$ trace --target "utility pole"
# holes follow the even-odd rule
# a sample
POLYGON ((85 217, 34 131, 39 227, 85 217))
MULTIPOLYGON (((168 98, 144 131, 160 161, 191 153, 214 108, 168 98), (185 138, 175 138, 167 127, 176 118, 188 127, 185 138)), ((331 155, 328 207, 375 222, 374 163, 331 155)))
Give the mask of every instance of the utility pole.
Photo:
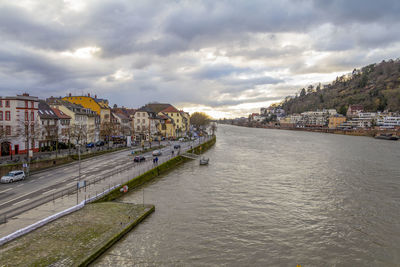
POLYGON ((79 143, 78 146, 78 160, 79 164, 77 165, 79 165, 78 172, 78 176, 77 180, 78 178, 77 187, 77 205, 78 203, 78 195, 80 186, 79 182, 80 184, 81 169, 80 154, 80 147, 81 147, 79 143))

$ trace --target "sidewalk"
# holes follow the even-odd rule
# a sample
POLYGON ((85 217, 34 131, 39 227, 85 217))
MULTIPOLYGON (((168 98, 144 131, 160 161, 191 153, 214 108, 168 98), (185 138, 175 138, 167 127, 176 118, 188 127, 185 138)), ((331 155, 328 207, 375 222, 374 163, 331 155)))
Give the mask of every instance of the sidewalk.
MULTIPOLYGON (((32 209, 21 214, 7 219, 7 222, 0 225, 0 237, 3 237, 38 221, 71 207, 84 200, 99 194, 112 187, 119 184, 122 184, 134 178, 155 167, 155 165, 152 160, 148 160, 141 163, 133 164, 130 166, 126 166, 108 177, 103 177, 103 179, 87 186, 80 188, 78 194, 77 192, 61 197, 32 209)), ((171 148, 164 148, 162 156, 159 156, 158 165, 159 165, 177 155, 172 155, 171 148)), ((186 148, 180 152, 183 153, 190 149, 190 143, 186 143, 186 148)), ((208 141, 206 138, 202 143, 208 141)), ((197 143, 196 146, 200 144, 197 143)))

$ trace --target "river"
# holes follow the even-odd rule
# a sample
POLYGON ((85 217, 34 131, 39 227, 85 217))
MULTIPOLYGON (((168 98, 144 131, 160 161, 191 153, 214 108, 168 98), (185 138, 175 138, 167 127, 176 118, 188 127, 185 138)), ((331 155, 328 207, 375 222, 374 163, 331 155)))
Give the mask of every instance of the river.
POLYGON ((218 124, 217 144, 204 154, 211 159, 209 166, 199 166, 198 161, 191 161, 126 196, 122 201, 138 203, 150 203, 156 206, 155 212, 95 262, 94 266, 293 266, 297 264, 305 266, 400 266, 400 142, 379 140, 373 138, 316 133, 238 127, 218 124))

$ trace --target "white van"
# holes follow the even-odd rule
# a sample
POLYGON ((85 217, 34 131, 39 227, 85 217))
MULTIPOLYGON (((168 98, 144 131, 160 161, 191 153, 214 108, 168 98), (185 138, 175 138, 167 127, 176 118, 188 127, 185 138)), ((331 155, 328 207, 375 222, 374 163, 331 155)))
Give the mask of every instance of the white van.
POLYGON ((3 183, 11 183, 15 181, 22 180, 26 179, 25 178, 25 174, 24 171, 18 170, 16 171, 12 171, 7 174, 1 178, 0 182, 3 183))

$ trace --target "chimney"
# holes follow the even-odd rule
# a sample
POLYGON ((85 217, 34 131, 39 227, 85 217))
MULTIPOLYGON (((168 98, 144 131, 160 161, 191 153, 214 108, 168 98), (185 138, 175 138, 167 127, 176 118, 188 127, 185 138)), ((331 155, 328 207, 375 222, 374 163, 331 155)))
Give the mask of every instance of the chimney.
POLYGON ((95 95, 96 100, 97 99, 97 95, 95 95))
POLYGON ((70 92, 69 94, 70 98, 72 94, 70 92))
POLYGON ((88 97, 90 97, 90 93, 88 93, 88 97))
POLYGON ((27 93, 23 93, 23 96, 29 96, 29 94, 27 93))

